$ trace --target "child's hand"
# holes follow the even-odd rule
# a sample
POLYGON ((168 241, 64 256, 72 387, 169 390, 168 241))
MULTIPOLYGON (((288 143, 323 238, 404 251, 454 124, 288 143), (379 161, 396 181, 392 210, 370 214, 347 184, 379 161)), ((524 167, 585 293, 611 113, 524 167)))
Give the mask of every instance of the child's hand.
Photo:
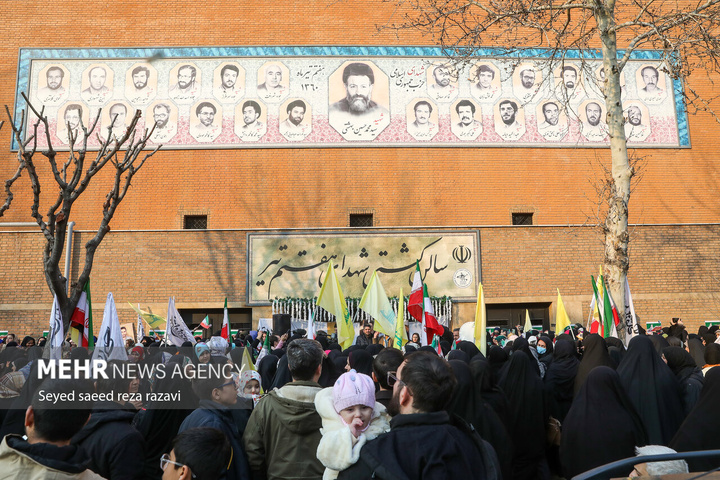
POLYGON ((364 423, 362 419, 360 418, 356 418, 348 425, 354 437, 357 438, 362 432, 364 427, 363 423, 364 423))

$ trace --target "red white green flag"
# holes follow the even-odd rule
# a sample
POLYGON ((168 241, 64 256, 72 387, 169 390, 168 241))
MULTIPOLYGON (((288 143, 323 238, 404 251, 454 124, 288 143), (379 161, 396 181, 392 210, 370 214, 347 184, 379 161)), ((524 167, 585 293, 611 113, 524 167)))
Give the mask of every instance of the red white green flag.
POLYGON ((72 341, 78 346, 88 348, 93 347, 92 328, 92 312, 89 285, 89 280, 85 286, 70 320, 70 333, 72 341))
POLYGON ((227 304, 227 298, 225 298, 224 310, 224 314, 221 333, 221 337, 228 341, 229 341, 230 337, 230 329, 228 313, 227 304))
POLYGON ((427 285, 423 284, 424 306, 423 326, 427 335, 428 344, 433 335, 442 336, 444 330, 442 326, 440 326, 435 315, 434 308, 428 294, 427 285))
POLYGON ((205 329, 207 329, 211 327, 208 314, 202 321, 199 326, 205 329))
POLYGON ((419 266, 419 262, 416 261, 416 271, 414 276, 413 283, 407 306, 407 310, 410 315, 418 321, 422 322, 424 307, 423 284, 419 266))

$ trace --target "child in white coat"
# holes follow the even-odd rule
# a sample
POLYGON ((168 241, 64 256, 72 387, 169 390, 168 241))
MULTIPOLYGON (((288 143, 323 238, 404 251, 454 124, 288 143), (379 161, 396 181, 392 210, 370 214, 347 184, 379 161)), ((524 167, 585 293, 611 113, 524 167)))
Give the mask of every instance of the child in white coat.
POLYGON ((340 376, 334 386, 322 390, 315 396, 315 407, 322 419, 322 437, 317 450, 317 457, 326 467, 322 480, 335 479, 342 470, 357 462, 362 447, 365 443, 390 430, 389 417, 384 406, 375 401, 375 387, 371 377, 352 370, 340 376))

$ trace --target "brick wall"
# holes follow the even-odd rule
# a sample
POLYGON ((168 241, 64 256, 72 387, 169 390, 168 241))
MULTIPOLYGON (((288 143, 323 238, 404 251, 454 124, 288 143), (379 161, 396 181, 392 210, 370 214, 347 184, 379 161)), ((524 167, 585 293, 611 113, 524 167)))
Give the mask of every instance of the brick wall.
MULTIPOLYGON (((141 303, 164 316, 168 297, 174 294, 178 308, 220 308, 222 300, 227 295, 230 308, 246 307, 246 231, 170 231, 166 232, 110 232, 98 251, 92 276, 92 300, 98 329, 107 292, 112 290, 122 322, 133 322, 134 314, 126 302, 141 303)), ((596 275, 602 254, 601 238, 594 229, 553 227, 480 228, 483 283, 487 304, 553 302, 551 316, 553 320, 558 287, 573 321, 586 322, 591 294, 590 275, 596 275)), ((632 241, 630 280, 637 313, 642 321, 667 321, 672 317, 682 317, 693 332, 703 321, 720 319, 720 284, 717 279, 718 263, 716 252, 720 250, 720 225, 671 227, 636 227, 632 241)), ((0 328, 25 333, 37 333, 46 328, 52 301, 41 270, 42 236, 38 233, 0 233, 0 328)), ((76 232, 71 275, 76 278, 81 264, 82 247, 90 232, 76 232)), ((471 303, 456 304, 452 315, 456 324, 474 320, 475 305, 471 303)), ((253 318, 266 317, 271 313, 269 307, 253 307, 253 318)), ((444 292, 431 292, 441 297, 444 292)))

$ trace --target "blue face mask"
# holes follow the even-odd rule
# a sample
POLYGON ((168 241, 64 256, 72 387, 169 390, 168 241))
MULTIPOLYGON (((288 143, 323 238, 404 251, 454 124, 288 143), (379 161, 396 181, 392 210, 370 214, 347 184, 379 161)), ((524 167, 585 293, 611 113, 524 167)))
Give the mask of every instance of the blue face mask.
POLYGON ((546 353, 546 348, 544 347, 538 346, 537 349, 538 354, 542 354, 546 353))

